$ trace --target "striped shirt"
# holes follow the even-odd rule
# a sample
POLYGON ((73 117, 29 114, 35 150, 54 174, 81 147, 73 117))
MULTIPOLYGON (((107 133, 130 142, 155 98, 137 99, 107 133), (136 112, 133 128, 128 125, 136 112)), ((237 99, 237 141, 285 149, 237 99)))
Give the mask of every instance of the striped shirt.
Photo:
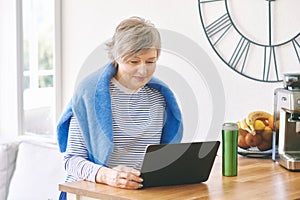
MULTIPOLYGON (((156 144, 160 143, 161 134, 163 126, 165 105, 165 100, 159 91, 146 86, 136 91, 130 90, 121 85, 118 81, 113 78, 110 83, 113 129, 114 149, 108 161, 107 166, 111 168, 120 165, 125 165, 140 170, 145 151, 146 146, 150 144, 156 144)), ((69 136, 66 153, 64 157, 66 170, 68 174, 67 182, 78 180, 87 180, 95 182, 95 177, 97 172, 101 166, 89 161, 88 158, 88 152, 79 126, 76 118, 73 116, 70 123, 69 132, 69 136)))

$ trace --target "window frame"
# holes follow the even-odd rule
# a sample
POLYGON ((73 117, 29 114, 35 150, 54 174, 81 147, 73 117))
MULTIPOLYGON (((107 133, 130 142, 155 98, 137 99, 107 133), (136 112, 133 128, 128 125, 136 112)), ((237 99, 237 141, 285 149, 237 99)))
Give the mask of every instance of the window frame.
MULTIPOLYGON (((56 138, 55 137, 56 123, 60 115, 62 103, 62 92, 61 88, 62 84, 61 65, 61 55, 62 51, 61 46, 61 13, 61 6, 62 4, 61 0, 54 0, 54 38, 53 61, 53 88, 54 92, 53 107, 53 130, 52 139, 56 138)), ((24 113, 23 80, 23 71, 24 73, 23 66, 24 61, 23 58, 23 23, 22 4, 23 0, 16 0, 16 13, 17 35, 16 33, 17 39, 17 95, 17 112, 18 124, 17 122, 18 130, 18 136, 27 135, 29 134, 24 131, 24 113)), ((41 137, 46 137, 35 133, 34 136, 41 137)))

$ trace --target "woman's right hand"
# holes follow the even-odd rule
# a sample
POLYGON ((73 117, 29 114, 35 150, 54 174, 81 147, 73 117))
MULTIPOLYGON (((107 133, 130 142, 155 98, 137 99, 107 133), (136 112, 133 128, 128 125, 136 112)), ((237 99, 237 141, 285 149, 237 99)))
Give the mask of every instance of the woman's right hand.
POLYGON ((98 171, 96 177, 96 182, 101 183, 103 183, 112 186, 127 189, 137 189, 142 187, 142 183, 143 179, 140 176, 141 172, 133 168, 128 167, 121 165, 120 165, 114 168, 101 167, 98 171))

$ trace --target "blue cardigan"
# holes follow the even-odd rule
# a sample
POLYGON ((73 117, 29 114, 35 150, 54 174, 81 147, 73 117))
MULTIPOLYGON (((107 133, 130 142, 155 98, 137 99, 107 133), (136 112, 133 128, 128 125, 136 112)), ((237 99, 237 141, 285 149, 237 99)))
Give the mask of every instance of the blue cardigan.
MULTIPOLYGON (((65 152, 67 145, 70 120, 73 114, 77 119, 80 127, 87 147, 89 159, 90 160, 97 164, 106 165, 107 162, 113 150, 113 141, 112 118, 111 102, 109 86, 111 78, 116 74, 116 68, 111 63, 96 71, 83 80, 77 88, 71 101, 67 106, 58 123, 57 128, 57 134, 59 147, 61 152, 65 152)), ((171 90, 162 82, 156 78, 153 78, 146 84, 150 87, 158 90, 164 97, 166 102, 165 115, 165 120, 160 143, 177 143, 181 142, 183 129, 182 122, 181 113, 175 98, 171 90)))

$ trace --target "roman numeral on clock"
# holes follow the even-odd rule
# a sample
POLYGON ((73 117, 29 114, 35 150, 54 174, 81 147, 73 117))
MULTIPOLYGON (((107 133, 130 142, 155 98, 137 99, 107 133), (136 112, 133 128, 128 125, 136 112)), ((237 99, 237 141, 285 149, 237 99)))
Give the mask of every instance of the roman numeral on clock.
POLYGON ((300 46, 296 39, 295 39, 293 40, 292 41, 292 42, 296 55, 298 59, 299 64, 300 62, 300 46))
POLYGON ((277 66, 276 56, 275 49, 272 45, 271 47, 264 47, 264 62, 263 75, 262 79, 265 81, 269 81, 270 77, 270 74, 273 69, 274 71, 272 72, 275 72, 277 81, 279 81, 278 71, 277 66))
POLYGON ((243 72, 247 58, 249 50, 250 45, 250 41, 243 37, 242 36, 238 43, 228 63, 232 68, 236 69, 238 65, 240 62, 241 60, 241 67, 239 71, 242 72, 243 72))
POLYGON ((232 26, 231 22, 227 13, 226 13, 207 26, 205 28, 206 32, 208 37, 212 39, 212 37, 216 35, 217 35, 217 39, 214 39, 213 45, 215 46, 222 38, 228 31, 232 26))

